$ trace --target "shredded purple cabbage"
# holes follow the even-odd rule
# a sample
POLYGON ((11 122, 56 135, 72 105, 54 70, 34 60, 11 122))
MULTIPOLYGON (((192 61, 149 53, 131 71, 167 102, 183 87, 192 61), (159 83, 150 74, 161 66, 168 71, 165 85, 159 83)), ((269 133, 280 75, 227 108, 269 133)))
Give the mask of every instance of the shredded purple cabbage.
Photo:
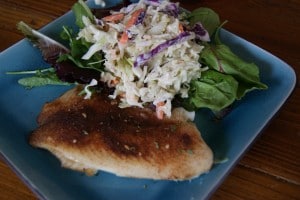
POLYGON ((137 25, 143 23, 144 19, 146 15, 146 12, 144 11, 140 13, 136 22, 135 21, 135 25, 137 25))
POLYGON ((210 41, 210 37, 208 32, 203 26, 200 22, 197 23, 189 30, 195 33, 196 37, 196 39, 198 39, 202 41, 208 42, 210 41))
MULTIPOLYGON (((144 11, 140 13, 136 22, 135 21, 135 25, 138 25, 143 23, 146 13, 145 11, 144 11)), ((136 37, 136 34, 133 34, 130 30, 126 30, 126 32, 128 36, 129 39, 132 40, 136 37)))
POLYGON ((183 32, 176 37, 165 42, 159 45, 150 51, 146 53, 142 54, 141 54, 137 57, 135 62, 134 63, 134 67, 136 67, 140 66, 144 64, 153 57, 159 53, 163 51, 169 47, 173 45, 175 45, 184 42, 189 39, 189 37, 192 35, 188 32, 183 32))
POLYGON ((179 16, 180 10, 178 4, 174 3, 169 3, 166 7, 164 11, 166 13, 170 15, 171 16, 173 16, 177 18, 179 16))
POLYGON ((104 26, 104 23, 102 19, 95 18, 95 21, 97 25, 104 26))
MULTIPOLYGON (((180 11, 179 7, 177 3, 175 3, 169 2, 171 3, 167 4, 164 10, 160 10, 163 12, 171 16, 178 17, 180 12, 180 11)), ((146 0, 145 3, 147 5, 156 6, 157 8, 160 4, 162 0, 146 0)))
POLYGON ((136 36, 133 34, 132 33, 130 30, 126 30, 126 34, 127 34, 129 39, 132 39, 136 36))
POLYGON ((146 0, 145 3, 146 5, 159 6, 160 2, 160 0, 146 0))

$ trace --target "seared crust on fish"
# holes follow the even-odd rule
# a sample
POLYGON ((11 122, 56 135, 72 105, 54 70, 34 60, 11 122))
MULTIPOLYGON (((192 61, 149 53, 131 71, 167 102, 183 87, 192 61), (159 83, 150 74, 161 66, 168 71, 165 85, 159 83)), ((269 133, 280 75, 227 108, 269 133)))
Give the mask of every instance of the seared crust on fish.
POLYGON ((162 120, 157 119, 154 111, 148 108, 128 107, 130 108, 119 108, 117 102, 108 98, 106 94, 97 93, 87 100, 78 95, 82 90, 82 86, 77 86, 52 102, 45 104, 38 118, 39 127, 30 135, 30 144, 36 147, 47 149, 59 159, 64 167, 86 172, 92 174, 97 171, 101 170, 115 174, 119 176, 155 179, 182 180, 195 178, 201 174, 207 172, 211 168, 213 161, 213 157, 212 152, 203 140, 197 128, 193 122, 188 121, 186 117, 180 111, 176 111, 170 119, 166 118, 162 120))

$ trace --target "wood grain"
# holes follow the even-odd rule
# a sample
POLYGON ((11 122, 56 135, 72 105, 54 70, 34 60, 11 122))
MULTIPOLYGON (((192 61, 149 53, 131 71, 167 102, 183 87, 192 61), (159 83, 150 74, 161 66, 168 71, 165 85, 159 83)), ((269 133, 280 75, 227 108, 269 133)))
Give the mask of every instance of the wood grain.
MULTIPOLYGON (((291 96, 253 145, 222 184, 213 195, 211 199, 233 200, 238 199, 300 199, 300 83, 297 81, 297 86, 291 96)), ((298 77, 300 72, 300 58, 299 54, 300 42, 300 0, 246 0, 242 1, 230 0, 182 0, 181 5, 190 10, 197 7, 204 6, 214 9, 220 16, 222 20, 228 20, 225 28, 276 55, 293 67, 298 77)), ((42 0, 37 1, 29 0, 0 0, 0 52, 24 37, 16 30, 15 25, 18 21, 23 20, 38 29, 68 11, 76 0, 64 0, 60 1, 42 0)), ((0 199, 38 199, 12 171, 5 162, 1 160, 0 165, 0 199)))
POLYGON ((0 167, 0 199, 13 200, 23 199, 24 200, 33 200, 38 198, 29 190, 29 189, 16 175, 1 158, 0 167))

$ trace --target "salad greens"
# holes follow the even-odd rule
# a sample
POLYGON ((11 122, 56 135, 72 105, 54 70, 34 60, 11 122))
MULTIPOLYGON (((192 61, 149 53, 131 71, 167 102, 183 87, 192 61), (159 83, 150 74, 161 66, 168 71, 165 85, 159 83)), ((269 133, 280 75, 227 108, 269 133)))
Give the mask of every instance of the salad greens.
POLYGON ((26 74, 35 75, 30 77, 25 77, 18 80, 18 83, 26 88, 30 89, 34 87, 38 87, 48 85, 70 85, 70 83, 63 81, 60 80, 57 76, 54 68, 50 67, 50 68, 43 69, 30 71, 10 72, 6 73, 9 74, 25 75, 26 74))
POLYGON ((203 7, 201 7, 194 10, 190 13, 188 13, 187 18, 188 21, 193 25, 199 22, 204 26, 210 35, 214 35, 213 34, 220 25, 220 20, 218 15, 216 12, 209 8, 203 7))
POLYGON ((267 89, 266 85, 260 82, 259 77, 259 70, 254 63, 248 63, 244 61, 234 54, 226 45, 222 44, 214 44, 208 46, 202 51, 200 55, 201 61, 209 67, 224 74, 232 75, 239 83, 238 90, 236 96, 237 99, 241 99, 246 93, 254 89, 267 89))
POLYGON ((235 101, 239 83, 232 76, 221 73, 214 70, 208 70, 201 73, 201 78, 196 80, 192 80, 190 84, 189 94, 189 98, 184 99, 183 103, 184 107, 188 110, 196 110, 199 108, 204 107, 208 108, 212 110, 220 110, 227 107, 235 101))
MULTIPOLYGON (((255 89, 267 89, 266 85, 260 82, 259 75, 259 69, 255 64, 246 62, 231 51, 229 47, 222 43, 219 37, 219 32, 221 25, 218 14, 209 8, 202 7, 194 10, 191 12, 183 11, 186 16, 186 20, 193 26, 199 23, 203 26, 214 40, 210 41, 198 41, 205 47, 201 52, 199 61, 202 65, 207 66, 208 70, 202 72, 200 77, 191 81, 189 87, 188 98, 181 98, 182 105, 188 110, 196 110, 200 108, 205 107, 215 111, 219 111, 231 105, 234 101, 242 98, 246 93, 255 89)), ((55 41, 55 45, 63 49, 59 54, 55 55, 55 62, 48 62, 55 67, 43 70, 39 70, 28 72, 12 72, 9 74, 30 74, 34 76, 26 77, 19 80, 19 84, 29 88, 50 84, 65 85, 69 82, 81 82, 72 76, 71 81, 63 76, 75 75, 72 73, 59 73, 61 69, 66 70, 70 70, 70 64, 82 69, 77 73, 81 73, 85 70, 90 70, 89 73, 96 73, 101 74, 104 68, 104 57, 103 52, 95 53, 88 59, 82 59, 82 57, 88 50, 93 45, 82 38, 78 39, 71 29, 64 27, 60 37, 65 40, 69 41, 69 50, 55 41), (68 64, 67 68, 62 67, 68 64)), ((76 23, 79 28, 85 27, 84 18, 87 18, 90 22, 94 24, 98 23, 92 12, 82 0, 79 0, 72 8, 74 15, 75 13, 76 23)), ((28 27, 25 23, 21 22, 18 26, 31 41, 38 42, 44 41, 49 42, 49 38, 28 27)), ((88 84, 91 78, 88 78, 83 83, 88 84)), ((39 48, 45 48, 45 45, 39 48)), ((147 59, 142 59, 142 62, 147 59)))
MULTIPOLYGON (((70 52, 69 53, 61 54, 56 62, 60 62, 69 60, 73 62, 76 66, 85 69, 92 69, 101 72, 103 71, 103 65, 100 63, 103 63, 103 56, 101 53, 97 54, 94 54, 89 60, 85 60, 81 59, 83 55, 87 52, 92 44, 88 42, 83 39, 82 38, 78 40, 76 39, 76 35, 73 34, 73 30, 66 27, 63 27, 63 31, 60 35, 62 39, 69 41, 70 52)), ((83 14, 78 14, 78 17, 76 14, 76 19, 82 15, 83 14)))
POLYGON ((184 105, 187 110, 196 110, 202 107, 210 108, 214 111, 219 111, 226 108, 236 100, 240 100, 246 93, 256 89, 267 89, 266 85, 260 82, 259 75, 259 70, 257 65, 253 63, 249 63, 243 60, 231 51, 229 47, 222 43, 219 36, 219 32, 221 27, 219 15, 209 8, 198 8, 191 12, 187 17, 190 23, 194 24, 200 21, 212 37, 213 35, 215 40, 204 44, 205 47, 200 54, 200 62, 208 67, 209 69, 206 73, 202 73, 200 78, 191 82, 189 93, 189 98, 184 99, 184 105))
POLYGON ((87 18, 93 22, 94 22, 94 18, 93 14, 87 5, 81 0, 78 1, 78 2, 73 5, 72 10, 76 17, 76 24, 79 28, 83 28, 84 27, 83 16, 87 17, 87 18))

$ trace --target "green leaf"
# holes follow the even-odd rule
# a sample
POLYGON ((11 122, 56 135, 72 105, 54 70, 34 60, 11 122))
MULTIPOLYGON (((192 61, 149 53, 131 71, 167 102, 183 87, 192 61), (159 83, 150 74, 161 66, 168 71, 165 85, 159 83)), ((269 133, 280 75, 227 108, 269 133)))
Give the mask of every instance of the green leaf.
POLYGON ((69 83, 61 81, 57 76, 55 72, 54 68, 48 68, 46 69, 30 71, 10 72, 8 73, 11 74, 32 74, 33 76, 22 78, 18 80, 18 83, 23 86, 29 89, 35 87, 43 86, 48 85, 70 85, 69 83))
POLYGON ((63 30, 60 34, 60 37, 64 40, 69 40, 67 41, 71 42, 73 35, 73 29, 70 28, 66 26, 61 27, 63 28, 63 30))
POLYGON ((220 25, 220 20, 218 15, 216 12, 209 8, 204 7, 200 7, 200 8, 194 10, 188 15, 188 19, 192 26, 198 22, 202 22, 201 23, 209 33, 210 37, 220 25))
POLYGON ((60 62, 68 60, 72 61, 76 66, 82 68, 93 69, 99 71, 103 71, 103 54, 101 53, 94 54, 89 60, 85 60, 81 59, 83 55, 87 52, 92 44, 88 42, 84 39, 83 38, 79 39, 76 39, 76 35, 73 35, 73 31, 69 28, 67 27, 63 27, 63 31, 60 36, 64 39, 69 41, 70 51, 70 53, 62 54, 58 58, 57 62, 60 62))
POLYGON ((26 88, 30 89, 34 87, 38 87, 48 85, 70 85, 69 83, 60 81, 59 79, 54 79, 50 77, 37 77, 33 76, 35 77, 28 77, 22 78, 18 80, 18 83, 26 88))
POLYGON ((76 35, 73 34, 73 30, 71 28, 64 26, 63 25, 63 30, 60 35, 61 38, 69 41, 69 45, 71 50, 70 51, 71 55, 75 58, 75 57, 78 58, 85 54, 88 50, 91 45, 92 45, 91 43, 87 42, 83 39, 76 39, 76 35))
POLYGON ((214 42, 213 40, 214 44, 220 45, 218 44, 223 44, 220 38, 220 32, 221 28, 229 21, 224 21, 221 25, 216 28, 214 35, 214 42))
POLYGON ((96 55, 92 57, 92 58, 88 60, 84 60, 80 58, 73 57, 72 55, 68 54, 65 54, 61 55, 57 62, 66 61, 64 60, 69 60, 73 62, 76 66, 80 68, 91 69, 101 72, 103 72, 103 64, 104 60, 102 60, 102 56, 100 55, 96 55))
POLYGON ((38 39, 40 39, 34 34, 34 30, 24 22, 22 21, 21 21, 17 23, 17 29, 21 31, 24 35, 27 38, 34 44, 38 43, 38 39))
POLYGON ((71 44, 70 42, 71 51, 71 54, 73 57, 80 58, 89 50, 89 48, 92 44, 87 42, 83 39, 79 39, 79 40, 73 39, 71 44))
POLYGON ((91 11, 87 5, 81 0, 78 1, 78 2, 73 5, 72 10, 75 15, 76 20, 76 24, 77 24, 79 28, 83 28, 84 27, 84 23, 83 22, 82 17, 85 16, 88 18, 94 23, 94 17, 91 11))
POLYGON ((189 98, 183 100, 183 106, 188 110, 196 110, 205 107, 215 111, 221 110, 227 107, 235 101, 238 87, 238 83, 233 77, 229 75, 223 74, 214 70, 210 70, 202 72, 201 77, 197 80, 193 80, 190 85, 189 94, 189 98))
POLYGON ((46 72, 54 70, 52 67, 50 68, 42 69, 34 70, 20 71, 16 71, 6 72, 6 74, 13 75, 21 75, 32 74, 30 75, 34 74, 46 72))
POLYGON ((246 62, 233 53, 230 48, 222 44, 217 45, 207 45, 201 53, 200 56, 201 62, 203 63, 212 69, 214 69, 222 73, 231 75, 239 82, 239 86, 237 95, 237 99, 241 99, 246 93, 255 89, 266 89, 267 87, 266 85, 260 82, 259 73, 259 69, 256 64, 246 62))

